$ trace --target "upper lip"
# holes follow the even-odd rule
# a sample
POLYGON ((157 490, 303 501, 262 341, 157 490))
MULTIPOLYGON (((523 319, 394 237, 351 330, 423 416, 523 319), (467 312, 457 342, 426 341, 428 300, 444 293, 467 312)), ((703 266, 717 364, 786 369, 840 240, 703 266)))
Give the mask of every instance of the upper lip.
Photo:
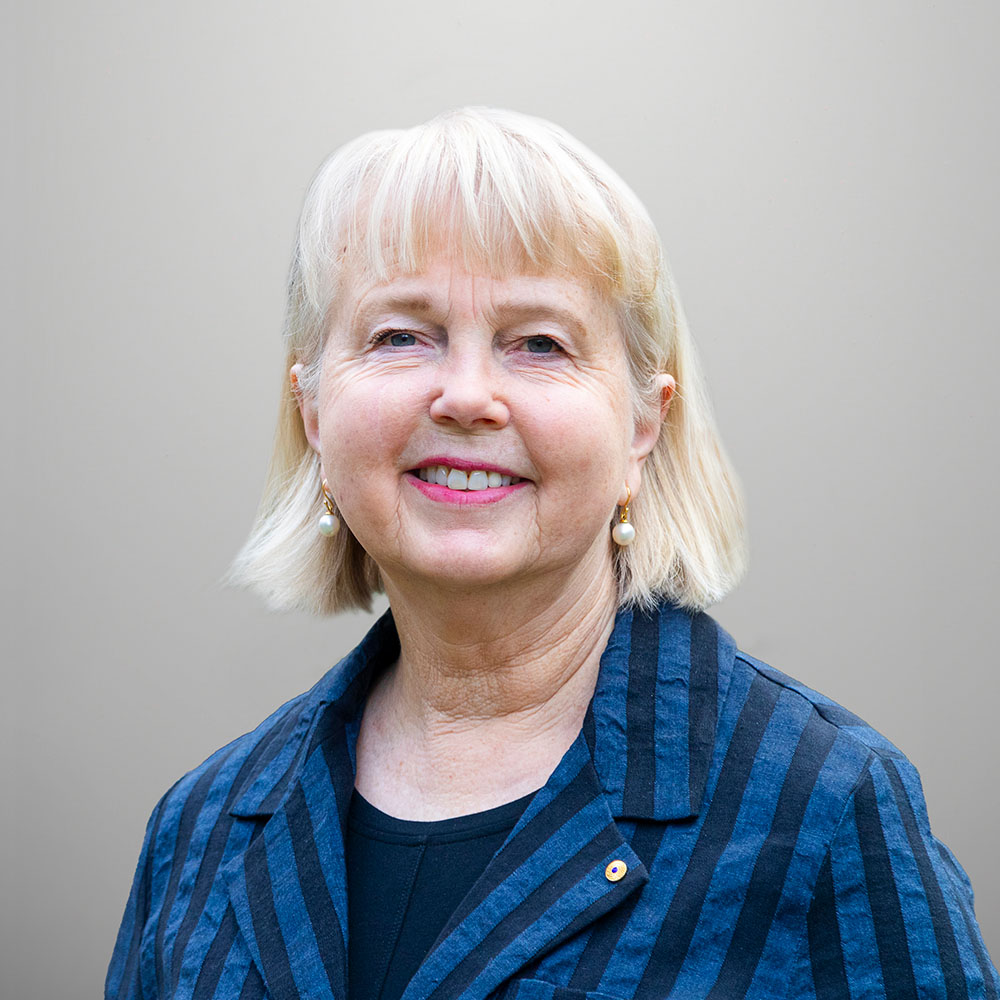
POLYGON ((467 472, 478 471, 494 472, 502 475, 506 475, 523 479, 528 478, 508 468, 480 460, 468 460, 459 458, 442 456, 432 456, 422 460, 416 465, 411 468, 415 469, 426 468, 432 466, 442 466, 467 472))

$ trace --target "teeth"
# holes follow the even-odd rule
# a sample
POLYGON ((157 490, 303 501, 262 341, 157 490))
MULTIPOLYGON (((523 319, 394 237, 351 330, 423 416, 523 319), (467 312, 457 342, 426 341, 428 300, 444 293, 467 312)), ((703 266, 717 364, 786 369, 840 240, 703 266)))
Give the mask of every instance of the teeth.
POLYGON ((417 469, 417 475, 422 481, 447 487, 453 490, 466 490, 477 491, 516 484, 522 480, 518 477, 502 474, 493 471, 475 470, 468 473, 462 470, 450 468, 446 466, 429 466, 417 469))

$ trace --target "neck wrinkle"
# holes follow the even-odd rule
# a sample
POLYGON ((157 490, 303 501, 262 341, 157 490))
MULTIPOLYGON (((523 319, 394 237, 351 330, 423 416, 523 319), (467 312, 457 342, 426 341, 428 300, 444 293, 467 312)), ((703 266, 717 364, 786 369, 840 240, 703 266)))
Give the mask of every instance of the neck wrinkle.
POLYGON ((385 675, 382 694, 393 706, 397 722, 426 732, 517 719, 538 723, 557 706, 561 711, 577 707, 583 715, 594 689, 601 654, 613 627, 618 595, 612 574, 591 574, 580 587, 566 588, 558 599, 523 592, 514 599, 449 602, 430 607, 425 600, 416 608, 397 593, 389 593, 401 645, 400 661, 385 675))
POLYGON ((402 650, 398 661, 377 679, 368 695, 358 739, 356 787, 372 804, 401 819, 432 820, 474 813, 506 803, 541 788, 578 736, 597 683, 601 657, 613 629, 617 610, 617 588, 609 564, 607 574, 577 570, 577 586, 567 586, 553 596, 554 587, 534 587, 530 594, 522 584, 515 595, 488 602, 481 593, 476 601, 440 602, 430 592, 411 602, 386 583, 402 650))

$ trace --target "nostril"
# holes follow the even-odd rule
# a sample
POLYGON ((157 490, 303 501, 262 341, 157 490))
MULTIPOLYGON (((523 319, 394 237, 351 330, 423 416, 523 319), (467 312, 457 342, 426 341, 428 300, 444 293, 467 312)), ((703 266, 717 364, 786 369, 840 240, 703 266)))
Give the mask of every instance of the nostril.
POLYGON ((444 392, 431 403, 429 412, 432 419, 443 423, 450 422, 464 427, 483 426, 503 426, 509 418, 507 405, 491 393, 444 392))

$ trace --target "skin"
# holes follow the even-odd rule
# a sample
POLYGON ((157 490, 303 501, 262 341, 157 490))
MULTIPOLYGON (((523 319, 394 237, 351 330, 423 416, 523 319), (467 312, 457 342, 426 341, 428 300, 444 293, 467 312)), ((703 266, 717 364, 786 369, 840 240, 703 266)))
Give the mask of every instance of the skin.
POLYGON ((381 570, 401 640, 401 658, 375 682, 367 700, 357 747, 357 788, 375 806, 403 819, 441 819, 491 808, 540 788, 579 732, 616 613, 616 592, 609 524, 617 504, 640 492, 643 462, 655 443, 675 385, 669 373, 661 375, 661 411, 637 420, 632 411, 623 341, 611 307, 599 289, 568 274, 520 275, 502 279, 465 271, 461 263, 439 253, 417 275, 401 275, 382 285, 351 284, 332 319, 317 396, 299 398, 305 432, 318 453, 341 515, 381 570), (493 504, 442 503, 417 487, 412 472, 433 458, 464 460, 476 467, 505 469, 526 481, 493 504))

